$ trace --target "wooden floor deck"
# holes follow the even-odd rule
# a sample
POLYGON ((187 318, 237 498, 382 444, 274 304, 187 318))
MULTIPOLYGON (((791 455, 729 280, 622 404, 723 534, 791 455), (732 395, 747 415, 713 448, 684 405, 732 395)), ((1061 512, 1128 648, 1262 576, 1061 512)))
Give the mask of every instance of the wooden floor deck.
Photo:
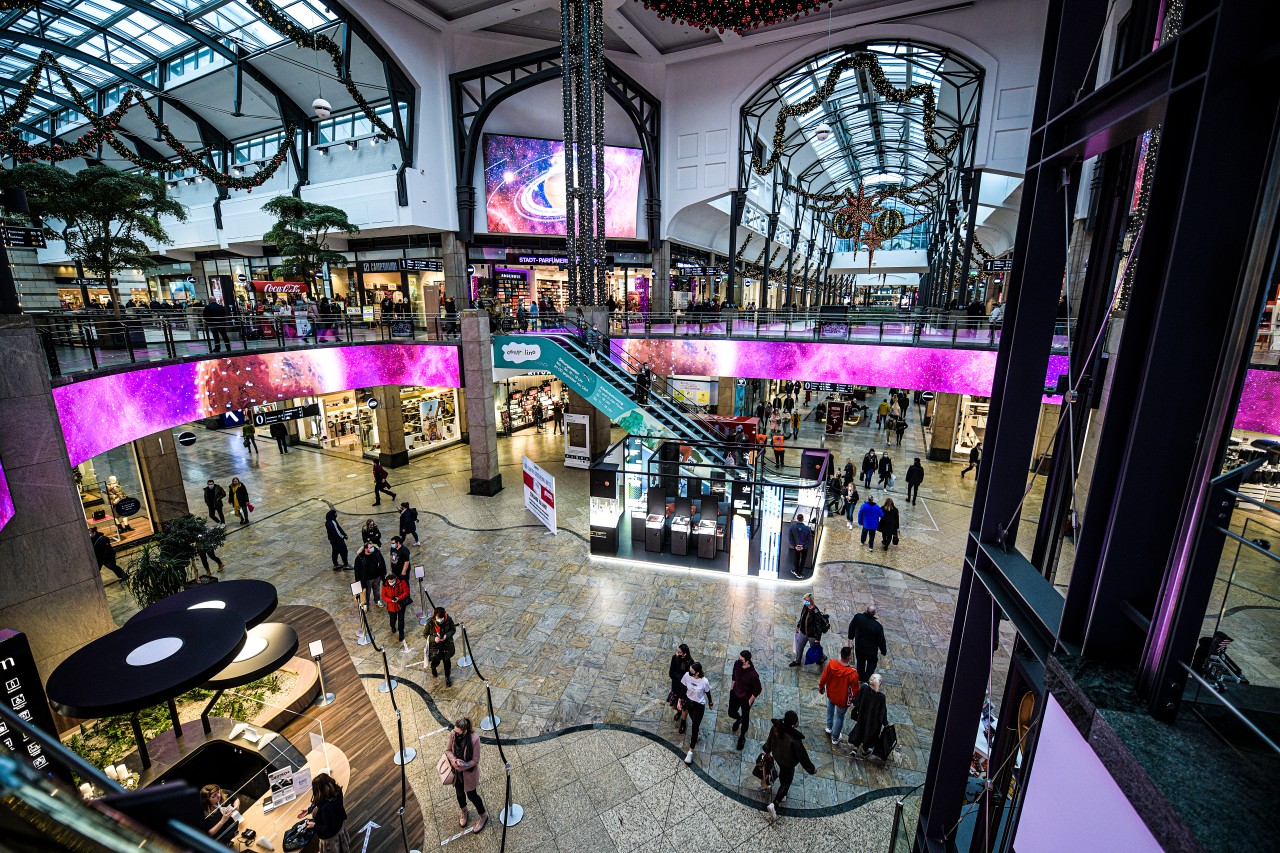
MULTIPOLYGON (((324 643, 323 671, 326 689, 339 697, 335 704, 323 707, 312 706, 306 710, 307 717, 322 720, 326 739, 344 752, 351 764, 351 781, 343 793, 353 847, 358 848, 363 843, 356 833, 371 820, 382 828, 372 833, 368 850, 403 853, 403 846, 398 815, 401 794, 400 769, 392 760, 396 749, 389 740, 366 691, 365 685, 348 655, 338 630, 330 615, 316 606, 280 606, 271 619, 291 625, 299 635, 299 654, 305 656, 309 643, 318 639, 324 643)), ((423 837, 422 809, 409 787, 404 819, 411 845, 416 846, 423 837)), ((306 743, 314 721, 299 717, 280 731, 292 741, 306 743)))

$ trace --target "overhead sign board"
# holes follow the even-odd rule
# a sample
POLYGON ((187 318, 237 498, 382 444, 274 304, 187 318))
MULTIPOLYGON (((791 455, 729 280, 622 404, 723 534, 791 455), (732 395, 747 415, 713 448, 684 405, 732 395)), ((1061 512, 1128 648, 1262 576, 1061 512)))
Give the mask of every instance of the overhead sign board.
POLYGON ((9 225, 2 225, 0 229, 5 247, 17 248, 47 248, 43 230, 39 228, 9 225))
POLYGON ((320 415, 320 405, 317 403, 299 406, 276 410, 261 410, 255 411, 253 418, 255 426, 260 427, 320 415))
POLYGON ((856 390, 858 386, 852 384, 819 382, 804 382, 803 386, 805 390, 821 392, 848 393, 852 393, 856 390))
POLYGON ((405 258, 399 260, 399 269, 409 271, 424 271, 443 272, 443 259, 412 258, 405 258))
POLYGON ((508 263, 522 264, 527 265, 567 265, 569 261, 568 257, 564 255, 519 254, 509 254, 507 259, 508 263))
POLYGON ((988 259, 983 261, 982 268, 984 272, 1007 272, 1012 270, 1014 261, 1012 257, 988 259))

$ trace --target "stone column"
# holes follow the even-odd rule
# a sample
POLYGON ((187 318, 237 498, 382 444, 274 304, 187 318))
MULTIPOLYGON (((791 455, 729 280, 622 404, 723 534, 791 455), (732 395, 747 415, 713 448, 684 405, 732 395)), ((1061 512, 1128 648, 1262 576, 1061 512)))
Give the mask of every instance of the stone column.
POLYGON ((180 461, 176 452, 176 441, 172 430, 164 430, 150 436, 133 441, 133 445, 139 465, 144 492, 154 526, 161 530, 169 520, 187 515, 190 511, 184 486, 180 461))
POLYGON ((597 409, 585 399, 570 389, 566 409, 566 413, 585 415, 589 417, 589 450, 592 461, 597 461, 605 452, 611 443, 611 423, 608 417, 597 409))
POLYGON ((445 296, 454 298, 459 310, 469 306, 470 278, 467 273, 468 264, 465 244, 452 232, 442 233, 443 263, 445 278, 445 296))
POLYGON ((735 414, 734 404, 737 380, 733 377, 718 377, 718 384, 716 414, 731 416, 735 414))
POLYGON ((399 386, 388 385, 372 387, 371 392, 378 405, 373 413, 380 445, 379 450, 379 460, 384 467, 389 468, 402 467, 408 464, 408 454, 405 443, 403 414, 399 386))
MULTIPOLYGON (((1046 453, 1051 453, 1054 445, 1054 437, 1061 417, 1063 413, 1061 404, 1042 404, 1038 424, 1036 440, 1031 464, 1034 469, 1046 453)), ((1042 469, 1042 473, 1048 473, 1047 465, 1042 469)))
POLYGON ((42 679, 47 679, 54 668, 79 647, 115 629, 105 597, 101 576, 88 536, 87 526, 51 393, 43 349, 28 316, 0 316, 0 350, 6 354, 4 369, 0 371, 0 454, 16 513, 0 531, 0 625, 26 633, 42 679))
MULTIPOLYGON (((961 396, 956 394, 938 393, 934 399, 931 425, 932 431, 932 440, 927 459, 933 461, 951 461, 953 453, 956 430, 960 413, 961 396)), ((874 405, 870 413, 874 418, 874 405)))
POLYGON ((650 312, 654 314, 669 314, 671 310, 670 287, 670 245, 668 241, 663 241, 659 249, 653 253, 652 270, 653 276, 650 285, 650 312))
POLYGON ((494 404, 493 357, 488 315, 480 310, 461 311, 463 379, 463 393, 465 397, 471 468, 469 495, 492 496, 503 490, 496 443, 496 415, 494 404))

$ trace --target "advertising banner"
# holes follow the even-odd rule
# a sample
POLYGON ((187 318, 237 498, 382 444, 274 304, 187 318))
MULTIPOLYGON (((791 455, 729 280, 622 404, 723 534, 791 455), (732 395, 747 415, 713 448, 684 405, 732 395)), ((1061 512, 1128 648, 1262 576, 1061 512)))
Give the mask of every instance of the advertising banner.
POLYGON ((826 413, 825 434, 828 436, 838 436, 843 434, 843 430, 845 411, 845 405, 838 403, 834 403, 827 406, 826 413))
POLYGON ((555 500, 555 479, 527 457, 522 457, 522 466, 524 493, 524 506, 553 534, 557 533, 557 526, 555 500))
POLYGON ((590 454, 590 416, 583 414, 566 413, 562 416, 565 442, 565 466, 586 469, 590 468, 591 461, 590 454))
POLYGON ((308 289, 306 283, 298 282, 255 280, 249 282, 256 292, 267 294, 301 294, 306 293, 308 289))

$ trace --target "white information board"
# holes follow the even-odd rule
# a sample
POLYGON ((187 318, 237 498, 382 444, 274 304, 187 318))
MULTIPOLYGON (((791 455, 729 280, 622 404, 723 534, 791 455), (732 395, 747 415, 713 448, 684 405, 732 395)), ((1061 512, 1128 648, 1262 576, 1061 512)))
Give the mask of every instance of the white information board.
POLYGON ((524 506, 555 535, 557 527, 555 499, 555 479, 527 457, 522 457, 522 468, 524 492, 524 506))

